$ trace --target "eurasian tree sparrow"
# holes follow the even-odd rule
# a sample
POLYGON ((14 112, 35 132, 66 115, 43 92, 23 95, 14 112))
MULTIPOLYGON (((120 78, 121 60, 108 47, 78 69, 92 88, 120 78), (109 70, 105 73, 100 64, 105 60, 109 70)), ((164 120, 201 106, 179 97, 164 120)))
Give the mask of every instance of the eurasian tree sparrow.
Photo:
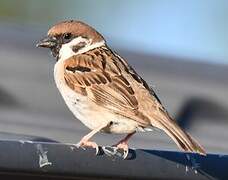
POLYGON ((57 87, 61 94, 67 105, 74 115, 92 131, 81 139, 77 146, 86 147, 92 147, 98 149, 98 145, 94 142, 90 141, 91 137, 100 131, 111 133, 120 133, 128 134, 126 137, 115 145, 119 149, 124 149, 126 158, 128 151, 128 147, 127 140, 137 131, 147 131, 148 128, 153 127, 161 129, 170 136, 180 149, 190 152, 194 152, 205 155, 206 153, 202 146, 194 139, 190 135, 183 131, 169 115, 152 89, 147 84, 124 59, 117 54, 108 47, 105 40, 102 35, 98 33, 95 29, 84 23, 79 21, 70 20, 61 22, 50 28, 46 38, 40 41, 37 45, 39 47, 50 48, 53 56, 57 59, 54 69, 54 76, 57 87))

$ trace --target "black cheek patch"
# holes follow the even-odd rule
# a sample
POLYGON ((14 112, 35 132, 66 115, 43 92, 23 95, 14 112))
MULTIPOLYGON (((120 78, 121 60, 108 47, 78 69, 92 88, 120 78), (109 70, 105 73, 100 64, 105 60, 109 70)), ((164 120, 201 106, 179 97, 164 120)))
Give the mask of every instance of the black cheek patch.
POLYGON ((73 46, 72 50, 76 53, 77 52, 81 49, 86 46, 86 43, 85 42, 81 42, 77 44, 78 45, 73 46))

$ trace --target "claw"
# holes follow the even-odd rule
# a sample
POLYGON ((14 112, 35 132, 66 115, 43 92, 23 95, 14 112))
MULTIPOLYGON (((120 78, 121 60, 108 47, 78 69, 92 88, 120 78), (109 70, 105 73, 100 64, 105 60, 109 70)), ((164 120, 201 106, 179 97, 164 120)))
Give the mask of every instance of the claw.
POLYGON ((78 149, 81 148, 81 149, 86 150, 86 148, 84 147, 79 143, 75 144, 72 144, 72 146, 78 148, 78 149))
POLYGON ((96 150, 95 155, 98 155, 99 153, 99 146, 96 146, 95 149, 96 150))
POLYGON ((128 155, 129 151, 129 149, 125 150, 124 151, 123 159, 126 159, 128 155))
POLYGON ((116 147, 115 151, 115 155, 118 151, 119 150, 123 150, 123 156, 122 154, 123 159, 126 159, 128 155, 129 151, 128 143, 127 143, 130 138, 135 132, 131 132, 133 133, 130 133, 123 139, 116 144, 112 146, 116 147))
POLYGON ((83 148, 81 149, 86 150, 86 147, 91 147, 95 149, 96 150, 95 154, 98 155, 99 153, 99 147, 95 142, 87 141, 81 141, 75 145, 77 148, 83 148))
POLYGON ((109 157, 114 157, 116 156, 121 158, 126 159, 126 158, 128 154, 128 150, 126 150, 126 151, 120 148, 112 146, 103 146, 102 149, 106 155, 111 156, 109 157))
POLYGON ((127 142, 123 140, 124 141, 121 141, 115 145, 118 149, 122 149, 124 151, 123 155, 123 159, 126 159, 128 155, 129 151, 129 148, 127 142))

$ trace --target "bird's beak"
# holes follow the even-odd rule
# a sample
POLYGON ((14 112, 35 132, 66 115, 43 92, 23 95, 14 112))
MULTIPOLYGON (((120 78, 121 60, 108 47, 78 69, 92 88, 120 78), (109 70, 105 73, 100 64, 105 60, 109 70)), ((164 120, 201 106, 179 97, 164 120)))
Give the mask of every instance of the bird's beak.
POLYGON ((54 37, 45 37, 45 38, 39 41, 36 45, 36 47, 51 48, 53 48, 57 46, 57 39, 54 37))

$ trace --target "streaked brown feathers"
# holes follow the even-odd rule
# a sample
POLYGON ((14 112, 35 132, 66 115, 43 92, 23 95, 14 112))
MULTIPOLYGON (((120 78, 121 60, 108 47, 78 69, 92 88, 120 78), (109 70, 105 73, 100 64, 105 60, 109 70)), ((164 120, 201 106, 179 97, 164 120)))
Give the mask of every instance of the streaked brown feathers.
POLYGON ((64 74, 66 82, 70 88, 76 92, 86 96, 96 104, 105 108, 112 112, 131 119, 137 121, 140 127, 146 127, 151 125, 159 128, 165 131, 174 141, 178 146, 180 148, 186 151, 195 152, 205 154, 204 149, 192 138, 186 133, 171 119, 155 93, 139 75, 124 60, 106 47, 100 47, 79 55, 73 56, 65 61, 65 72, 64 74))

